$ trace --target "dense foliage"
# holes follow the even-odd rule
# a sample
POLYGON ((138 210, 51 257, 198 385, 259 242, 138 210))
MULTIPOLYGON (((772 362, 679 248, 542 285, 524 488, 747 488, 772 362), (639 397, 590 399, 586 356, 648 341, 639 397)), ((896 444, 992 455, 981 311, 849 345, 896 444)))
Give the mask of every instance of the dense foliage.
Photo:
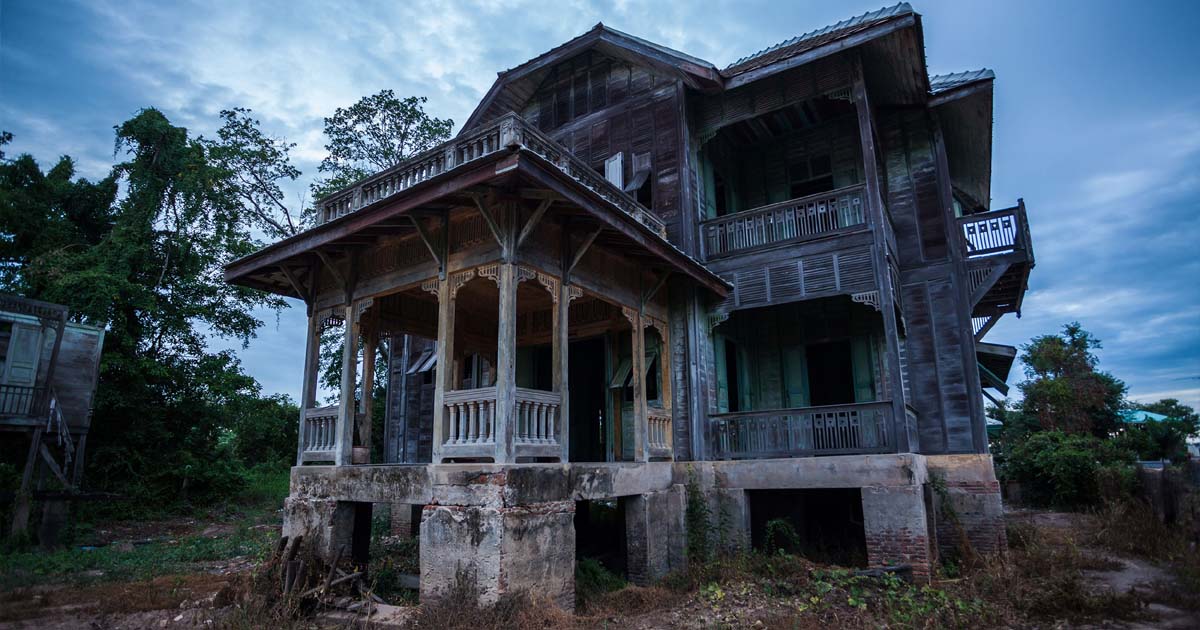
POLYGON ((1012 446, 1005 458, 1003 471, 1004 477, 1021 483, 1023 501, 1037 506, 1078 507, 1095 505, 1106 499, 1117 499, 1132 492, 1134 455, 1111 440, 1101 440, 1090 435, 1068 434, 1056 430, 1033 433, 1012 446))

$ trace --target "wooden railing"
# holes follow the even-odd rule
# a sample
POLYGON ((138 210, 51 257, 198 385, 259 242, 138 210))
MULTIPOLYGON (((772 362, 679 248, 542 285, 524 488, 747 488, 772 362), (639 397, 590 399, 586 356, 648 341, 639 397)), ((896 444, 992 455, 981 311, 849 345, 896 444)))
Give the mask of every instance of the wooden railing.
POLYGON ((957 221, 963 236, 968 258, 973 258, 1028 249, 1030 240, 1028 230, 1028 225, 1023 205, 1011 208, 960 217, 957 221))
POLYGON ((0 416, 38 418, 44 417, 44 406, 45 388, 38 386, 6 385, 0 385, 0 416))
POLYGON ((397 194, 421 182, 501 150, 527 149, 547 160, 574 179, 661 236, 665 236, 665 225, 663 221, 562 146, 540 132, 514 113, 510 113, 468 134, 442 144, 361 181, 320 201, 319 222, 325 223, 397 194))
POLYGON ((844 405, 719 414, 711 415, 714 456, 718 459, 738 459, 891 452, 892 448, 891 431, 892 418, 891 403, 875 402, 844 405))
POLYGON ((318 408, 312 408, 305 410, 302 438, 303 448, 302 461, 335 461, 336 432, 339 409, 338 405, 318 408))
POLYGON ((447 428, 444 446, 465 445, 495 444, 497 391, 495 387, 486 387, 472 389, 447 391, 444 395, 444 406, 446 413, 447 428))
POLYGON ((857 185, 748 210, 704 221, 701 226, 706 256, 710 258, 777 243, 813 238, 865 223, 865 198, 863 185, 857 185))
POLYGON ((559 411, 561 404, 561 393, 522 388, 516 388, 515 405, 515 443, 520 444, 558 444, 559 418, 559 411))
POLYGON ((656 407, 649 407, 647 416, 648 428, 648 445, 651 457, 659 457, 670 456, 672 449, 672 420, 670 412, 662 408, 656 407))

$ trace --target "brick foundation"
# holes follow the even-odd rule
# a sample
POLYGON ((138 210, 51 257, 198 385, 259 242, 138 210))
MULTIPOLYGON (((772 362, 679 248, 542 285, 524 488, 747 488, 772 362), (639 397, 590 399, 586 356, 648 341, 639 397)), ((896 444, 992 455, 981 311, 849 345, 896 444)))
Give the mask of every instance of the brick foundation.
POLYGON ((862 487, 864 527, 869 567, 876 568, 901 564, 910 564, 915 581, 926 582, 930 580, 933 559, 927 521, 927 515, 922 487, 917 485, 889 487, 862 487))
POLYGON ((1008 551, 1000 485, 995 476, 991 455, 946 455, 926 457, 931 478, 937 478, 939 484, 944 484, 944 492, 934 493, 937 542, 940 553, 947 557, 958 557, 969 551, 983 556, 1001 554, 1008 551), (968 548, 964 548, 964 536, 968 548))

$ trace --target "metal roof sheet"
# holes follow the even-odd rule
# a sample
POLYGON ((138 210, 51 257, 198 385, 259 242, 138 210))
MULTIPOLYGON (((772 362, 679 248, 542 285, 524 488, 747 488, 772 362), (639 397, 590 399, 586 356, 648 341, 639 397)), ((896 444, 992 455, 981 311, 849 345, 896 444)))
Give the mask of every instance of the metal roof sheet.
POLYGON ((738 60, 721 71, 724 76, 737 74, 795 56, 829 42, 887 21, 913 14, 913 8, 906 2, 902 2, 891 7, 887 7, 839 22, 804 34, 779 43, 738 60))
POLYGON ((930 85, 931 93, 935 95, 944 92, 975 82, 985 80, 995 80, 995 75, 993 71, 983 67, 982 69, 930 76, 930 85))

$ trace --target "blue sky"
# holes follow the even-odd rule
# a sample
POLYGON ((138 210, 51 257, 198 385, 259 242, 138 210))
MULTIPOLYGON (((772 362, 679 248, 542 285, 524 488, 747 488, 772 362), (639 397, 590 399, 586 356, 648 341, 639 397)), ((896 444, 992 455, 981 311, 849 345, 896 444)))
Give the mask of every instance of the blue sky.
MULTIPOLYGON (((196 133, 212 134, 221 108, 251 107, 268 131, 298 144, 293 157, 305 174, 292 193, 299 200, 323 155, 322 116, 383 88, 429 97, 427 111, 462 123, 500 70, 512 67, 602 22, 724 66, 734 59, 803 32, 883 6, 880 0, 833 3, 712 1, 665 3, 495 0, 355 3, 287 2, 174 2, 2 0, 0 4, 0 128, 15 133, 12 153, 30 152, 47 167, 61 154, 73 156, 83 176, 101 178, 113 163, 112 127, 149 105, 196 133)), ((1100 364, 1127 382, 1134 399, 1176 397, 1200 408, 1200 83, 1197 3, 916 1, 912 5, 922 15, 928 65, 933 74, 986 67, 996 70, 993 207, 1007 207, 1023 196, 1029 211, 1037 259, 1022 319, 1007 316, 987 337, 991 342, 1019 344, 1076 319, 1104 341, 1100 364)), ((267 324, 240 357, 268 391, 298 392, 303 350, 303 311, 264 312, 267 324)))

